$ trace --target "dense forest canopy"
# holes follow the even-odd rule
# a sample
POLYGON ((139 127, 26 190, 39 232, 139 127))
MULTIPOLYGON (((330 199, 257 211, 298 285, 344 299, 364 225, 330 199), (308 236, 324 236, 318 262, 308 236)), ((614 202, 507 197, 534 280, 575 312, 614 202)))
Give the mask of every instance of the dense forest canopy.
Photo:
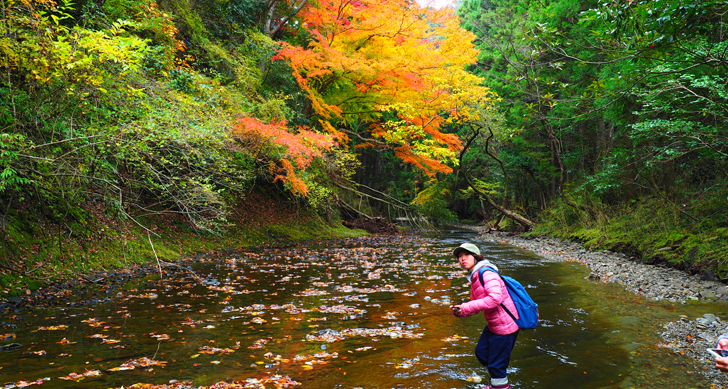
MULTIPOLYGON (((609 239, 626 249, 658 260, 681 255, 687 268, 700 262, 700 239, 692 235, 726 230, 727 192, 726 188, 726 71, 728 46, 725 21, 727 1, 551 1, 547 2, 466 0, 458 10, 464 26, 478 36, 479 64, 471 70, 486 80, 486 85, 500 96, 499 110, 504 114, 503 139, 497 146, 501 160, 512 173, 511 192, 515 203, 546 221, 552 231, 573 231, 572 226, 581 226, 578 238, 609 245, 609 239), (651 236, 653 248, 640 247, 639 237, 651 236), (637 209, 652 211, 634 214, 637 209)), ((708 255, 724 265, 725 241, 708 255)))
POLYGON ((474 219, 498 228, 542 229, 601 245, 619 246, 648 258, 686 261, 685 267, 724 267, 728 204, 727 76, 726 1, 589 1, 467 0, 439 9, 411 0, 230 0, 207 2, 176 0, 36 0, 3 1, 0 24, 0 226, 4 236, 27 227, 23 220, 43 220, 56 226, 55 235, 82 235, 90 219, 102 217, 144 225, 144 217, 174 214, 199 230, 219 234, 231 225, 230 214, 249 191, 274 191, 334 222, 342 217, 421 215, 435 222, 474 219), (625 238, 646 229, 659 236, 644 244, 625 238), (698 244, 707 236, 721 236, 708 246, 698 244))

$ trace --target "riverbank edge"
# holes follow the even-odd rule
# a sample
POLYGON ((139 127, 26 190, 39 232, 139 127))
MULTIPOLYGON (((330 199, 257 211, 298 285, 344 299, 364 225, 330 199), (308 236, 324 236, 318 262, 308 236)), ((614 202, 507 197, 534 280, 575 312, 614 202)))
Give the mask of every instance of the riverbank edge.
MULTIPOLYGON (((586 278, 592 282, 610 282, 620 284, 627 290, 648 299, 661 300, 684 304, 692 300, 702 300, 726 303, 728 309, 728 286, 718 281, 700 279, 700 275, 691 275, 686 272, 665 266, 645 264, 625 254, 606 250, 598 251, 590 251, 579 243, 546 236, 529 236, 513 233, 490 231, 482 228, 469 226, 468 228, 479 233, 484 239, 498 243, 506 244, 530 251, 549 260, 561 262, 578 262, 590 269, 590 275, 586 278)), ((664 342, 655 346, 669 349, 678 354, 687 356, 696 361, 690 374, 700 373, 707 377, 711 383, 711 389, 728 389, 728 376, 715 368, 715 360, 707 353, 706 348, 712 348, 721 334, 728 333, 728 317, 720 318, 717 313, 706 312, 702 317, 690 318, 683 316, 676 316, 674 321, 662 324, 664 331, 660 333, 664 342)))
MULTIPOLYGON (((215 235, 195 230, 178 218, 162 218, 147 221, 143 226, 111 219, 96 218, 91 228, 95 233, 82 235, 75 239, 60 239, 54 234, 15 234, 10 241, 16 247, 15 255, 3 258, 5 263, 0 269, 0 313, 28 306, 93 303, 110 291, 121 287, 130 280, 154 274, 160 275, 185 269, 184 262, 191 259, 233 251, 320 239, 349 238, 370 235, 366 230, 345 227, 340 221, 326 222, 310 210, 289 208, 272 202, 254 204, 243 204, 224 234, 215 235), (63 255, 59 256, 58 246, 63 248, 63 255), (16 263, 17 269, 10 268, 9 263, 16 263), (30 272, 35 268, 35 273, 24 274, 23 269, 30 272)), ((48 226, 38 225, 35 230, 47 229, 48 226)))

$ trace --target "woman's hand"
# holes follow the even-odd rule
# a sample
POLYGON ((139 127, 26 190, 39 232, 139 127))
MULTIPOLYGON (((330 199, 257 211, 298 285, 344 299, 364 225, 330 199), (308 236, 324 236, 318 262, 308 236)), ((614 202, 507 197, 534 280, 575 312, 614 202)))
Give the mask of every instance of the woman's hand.
MULTIPOLYGON (((721 358, 716 358, 716 368, 725 373, 728 373, 728 357, 725 357, 721 358)), ((723 338, 719 340, 718 344, 718 348, 723 349, 728 349, 728 339, 724 338, 723 338)))
POLYGON ((728 349, 728 338, 721 338, 717 345, 717 348, 724 349, 728 349))
POLYGON ((454 306, 450 306, 450 308, 454 316, 460 317, 462 316, 461 309, 460 305, 456 305, 454 306))
POLYGON ((716 368, 725 373, 728 373, 728 357, 723 357, 725 358, 716 358, 716 368))

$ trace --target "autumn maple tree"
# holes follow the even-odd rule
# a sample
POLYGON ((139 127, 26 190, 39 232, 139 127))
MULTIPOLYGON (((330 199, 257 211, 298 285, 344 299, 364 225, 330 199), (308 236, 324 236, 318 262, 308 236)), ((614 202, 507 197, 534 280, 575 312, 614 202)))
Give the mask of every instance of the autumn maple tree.
POLYGON ((452 171, 447 162, 457 163, 456 153, 463 145, 456 135, 442 132, 443 123, 467 120, 478 112, 477 107, 489 106, 495 98, 478 77, 467 72, 464 67, 475 62, 478 53, 472 44, 474 36, 460 27, 457 16, 449 9, 422 8, 410 0, 323 0, 308 3, 300 13, 302 29, 311 37, 306 47, 283 43, 275 59, 289 61, 296 79, 311 103, 307 113, 324 130, 345 142, 353 136, 361 140, 359 146, 384 146, 393 148, 399 158, 420 168, 429 175, 452 171))

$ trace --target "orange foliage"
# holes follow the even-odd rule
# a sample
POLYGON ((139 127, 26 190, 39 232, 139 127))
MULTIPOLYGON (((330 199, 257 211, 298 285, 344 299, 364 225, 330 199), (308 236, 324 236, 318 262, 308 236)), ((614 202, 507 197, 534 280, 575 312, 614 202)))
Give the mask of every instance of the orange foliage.
POLYGON ((286 184, 290 185, 290 189, 293 194, 300 195, 305 197, 308 193, 308 188, 304 182, 295 174, 295 170, 292 164, 287 159, 283 158, 278 161, 282 166, 278 166, 275 162, 271 161, 269 165, 269 172, 274 175, 274 182, 280 181, 286 184))
MULTIPOLYGON (((389 123, 372 125, 371 129, 373 137, 386 139, 389 143, 397 143, 396 137, 404 133, 413 139, 426 138, 439 143, 443 147, 418 150, 413 149, 409 144, 394 147, 395 155, 404 162, 414 165, 431 177, 439 172, 452 173, 452 168, 439 161, 438 157, 435 153, 444 149, 448 152, 455 153, 462 148, 462 141, 454 134, 441 133, 438 128, 445 121, 440 115, 428 119, 422 118, 412 118, 404 122, 400 129, 391 127, 389 123)), ((361 147, 372 147, 372 143, 366 143, 361 147)))
POLYGON ((321 134, 299 127, 296 134, 289 132, 286 126, 287 123, 285 119, 278 121, 272 120, 270 124, 266 124, 254 118, 246 117, 238 120, 238 124, 233 131, 233 135, 244 134, 254 134, 270 141, 285 148, 285 157, 293 159, 298 167, 303 170, 310 165, 311 161, 316 157, 321 157, 323 150, 330 150, 335 143, 330 135, 321 134))
POLYGON ((323 157, 323 150, 329 150, 337 144, 331 135, 321 134, 299 127, 296 133, 289 132, 286 120, 277 121, 273 120, 268 125, 254 118, 244 117, 238 121, 237 125, 232 132, 234 139, 243 136, 254 136, 282 147, 284 151, 284 156, 278 160, 279 165, 271 161, 269 170, 275 175, 274 181, 281 181, 290 185, 293 193, 305 196, 308 192, 306 185, 296 174, 296 167, 302 171, 306 169, 316 157, 323 157), (295 162, 295 167, 291 160, 295 162))
POLYGON ((465 71, 465 66, 475 63, 478 54, 473 45, 474 35, 460 27, 458 18, 451 9, 422 8, 410 0, 320 0, 308 4, 301 14, 303 28, 309 33, 311 40, 305 48, 282 43, 275 60, 289 60, 295 78, 308 97, 315 113, 322 121, 350 123, 365 121, 376 123, 374 136, 383 139, 406 161, 427 171, 452 171, 442 163, 453 159, 461 143, 455 135, 442 133, 443 115, 466 121, 471 111, 466 108, 493 98, 479 78, 465 71), (381 122, 382 112, 397 112, 402 122, 392 123, 381 122))
POLYGON ((308 93, 317 114, 325 118, 344 115, 347 109, 354 104, 361 105, 363 101, 377 109, 383 109, 385 105, 395 103, 411 104, 430 113, 450 109, 441 97, 448 94, 453 81, 461 75, 473 80, 462 67, 474 63, 478 55, 473 45, 474 35, 460 28, 458 18, 451 9, 423 9, 409 0, 323 0, 310 3, 301 14, 304 27, 313 37, 307 48, 284 43, 275 58, 288 60, 301 87, 308 93), (354 103, 346 92, 328 96, 326 88, 335 84, 340 89, 348 84, 349 92, 359 92, 354 103))
POLYGON ((452 150, 459 151, 462 147, 462 142, 458 136, 454 134, 443 133, 438 130, 443 123, 445 119, 441 116, 438 115, 426 120, 421 117, 412 118, 408 121, 417 126, 421 126, 423 130, 434 138, 440 143, 445 145, 452 150))
POLYGON ((395 147, 395 155, 404 162, 409 163, 421 169, 426 174, 432 178, 437 172, 448 173, 452 173, 453 169, 450 167, 430 157, 415 154, 406 146, 395 147))

